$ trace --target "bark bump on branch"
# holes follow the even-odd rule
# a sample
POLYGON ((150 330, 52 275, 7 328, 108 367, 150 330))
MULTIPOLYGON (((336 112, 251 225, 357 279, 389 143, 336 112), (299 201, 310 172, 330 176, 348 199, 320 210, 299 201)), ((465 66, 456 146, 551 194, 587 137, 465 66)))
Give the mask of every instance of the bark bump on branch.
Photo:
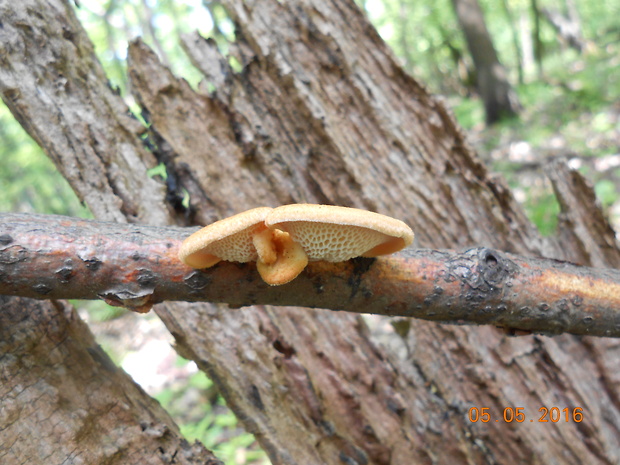
POLYGON ((525 330, 548 334, 565 333, 616 337, 620 335, 620 272, 612 269, 595 269, 555 260, 524 258, 484 247, 458 252, 443 250, 409 249, 395 255, 373 259, 361 258, 339 263, 312 262, 298 278, 284 286, 269 286, 262 281, 253 263, 243 264, 223 262, 207 270, 194 270, 180 262, 177 255, 181 241, 196 229, 120 224, 53 216, 17 214, 2 214, 0 229, 0 294, 47 299, 102 299, 111 304, 139 311, 148 311, 153 304, 170 300, 194 302, 203 301, 228 303, 233 308, 258 304, 289 305, 418 318, 435 321, 465 324, 491 324, 512 330, 525 330))

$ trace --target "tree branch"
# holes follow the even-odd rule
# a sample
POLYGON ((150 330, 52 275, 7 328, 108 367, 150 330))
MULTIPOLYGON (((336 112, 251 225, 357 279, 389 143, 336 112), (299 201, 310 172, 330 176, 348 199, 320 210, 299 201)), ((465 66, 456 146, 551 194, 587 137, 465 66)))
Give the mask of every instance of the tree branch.
POLYGON ((491 324, 506 328, 553 334, 566 332, 575 334, 620 337, 620 274, 619 270, 586 268, 562 261, 525 258, 487 248, 475 248, 463 252, 411 249, 392 256, 373 259, 360 258, 341 263, 312 262, 298 278, 284 286, 269 286, 260 279, 254 264, 221 263, 207 270, 194 270, 181 263, 177 257, 178 246, 195 228, 162 228, 142 225, 109 223, 64 217, 7 213, 0 215, 0 294, 46 299, 98 299, 139 312, 148 311, 153 304, 167 300, 225 302, 233 308, 255 304, 290 305, 408 317, 463 324, 491 324))

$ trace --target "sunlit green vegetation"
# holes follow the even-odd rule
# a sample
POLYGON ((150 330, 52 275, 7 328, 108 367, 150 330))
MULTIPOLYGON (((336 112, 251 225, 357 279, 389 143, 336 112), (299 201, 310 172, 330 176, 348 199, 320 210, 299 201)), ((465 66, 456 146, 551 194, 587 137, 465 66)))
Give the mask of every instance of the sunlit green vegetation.
MULTIPOLYGON (((543 52, 542 59, 537 65, 532 48, 533 17, 530 0, 480 0, 495 46, 523 105, 521 117, 485 129, 483 108, 475 94, 473 67, 452 8, 451 0, 357 0, 406 69, 433 92, 445 96, 461 125, 468 130, 479 153, 492 168, 505 176, 531 219, 544 235, 554 235, 559 207, 541 170, 546 158, 562 156, 579 160, 578 166, 595 184, 595 190, 605 210, 612 216, 619 197, 620 169, 613 161, 620 151, 620 25, 620 1, 577 1, 587 48, 580 54, 559 40, 554 29, 543 19, 539 35, 543 52), (594 161, 609 159, 606 164, 594 161)), ((127 89, 126 61, 128 41, 140 35, 176 73, 195 87, 201 77, 183 52, 178 36, 197 30, 203 35, 214 37, 225 53, 228 41, 234 38, 233 26, 219 2, 204 0, 81 0, 76 10, 92 41, 113 86, 117 87, 132 109, 137 109, 127 89)), ((42 150, 30 139, 4 106, 0 106, 0 210, 65 214, 73 216, 90 216, 42 150)), ((202 374, 196 374, 186 383, 169 386, 156 395, 177 421, 188 440, 201 440, 228 463, 267 463, 264 454, 258 450, 252 436, 241 432, 232 413, 223 406, 210 381, 202 374)), ((96 303, 88 305, 91 322, 108 322, 122 315, 118 310, 96 303)), ((539 5, 557 9, 557 2, 538 0, 539 5)), ((165 176, 165 170, 159 167, 148 173, 153 176, 165 176)), ((113 353, 114 360, 120 364, 124 354, 113 353)))
POLYGON ((234 36, 233 26, 219 2, 195 0, 155 0, 147 2, 140 0, 126 0, 122 1, 108 0, 81 0, 76 10, 78 17, 95 45, 96 51, 113 86, 119 87, 126 96, 127 82, 126 63, 128 42, 139 36, 157 53, 162 61, 169 66, 176 75, 183 76, 191 85, 196 85, 201 77, 182 50, 179 36, 197 31, 202 35, 214 37, 224 49, 226 42, 234 36))
POLYGON ((203 372, 197 372, 181 383, 175 383, 155 396, 173 417, 187 419, 181 425, 181 431, 188 441, 198 440, 208 448, 214 451, 215 455, 227 464, 270 464, 263 451, 259 449, 252 435, 247 434, 238 426, 237 421, 230 411, 212 383, 203 372))
POLYGON ((15 120, 4 104, 0 103, 0 211, 63 214, 82 217, 89 217, 89 212, 79 201, 64 178, 59 174, 53 164, 45 155, 39 146, 32 140, 15 120))

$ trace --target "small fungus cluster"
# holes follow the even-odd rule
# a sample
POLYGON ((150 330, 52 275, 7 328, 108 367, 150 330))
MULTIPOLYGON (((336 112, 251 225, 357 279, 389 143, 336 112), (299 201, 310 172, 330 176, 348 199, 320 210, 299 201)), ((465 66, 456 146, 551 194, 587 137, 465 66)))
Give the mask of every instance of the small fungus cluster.
POLYGON ((414 237, 413 231, 403 222, 387 216, 354 208, 307 204, 293 204, 275 208, 259 207, 216 222, 189 236, 181 245, 179 257, 185 264, 198 269, 211 267, 222 260, 240 262, 256 261, 259 274, 265 282, 271 285, 280 285, 291 281, 303 271, 309 261, 341 262, 354 257, 372 257, 393 253, 411 244, 414 237))

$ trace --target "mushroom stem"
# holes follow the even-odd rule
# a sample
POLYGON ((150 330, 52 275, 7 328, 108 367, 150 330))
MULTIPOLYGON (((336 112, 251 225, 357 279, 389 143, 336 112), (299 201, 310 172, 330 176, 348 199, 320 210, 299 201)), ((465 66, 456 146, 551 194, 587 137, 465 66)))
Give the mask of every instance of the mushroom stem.
MULTIPOLYGON (((271 243, 276 255, 276 259, 270 263, 265 262, 261 257, 259 252, 259 258, 257 261, 257 269, 260 275, 265 282, 270 285, 279 285, 288 283, 299 275, 308 264, 308 258, 303 248, 297 242, 293 241, 290 235, 286 232, 276 229, 271 231, 271 243)), ((269 249, 262 243, 266 236, 262 235, 257 239, 263 249, 269 249)), ((268 258, 272 258, 270 254, 266 254, 268 258)))
POLYGON ((252 240, 258 256, 258 260, 262 261, 265 265, 272 265, 277 259, 277 254, 276 245, 273 239, 274 233, 275 231, 269 229, 265 229, 253 235, 252 240))

